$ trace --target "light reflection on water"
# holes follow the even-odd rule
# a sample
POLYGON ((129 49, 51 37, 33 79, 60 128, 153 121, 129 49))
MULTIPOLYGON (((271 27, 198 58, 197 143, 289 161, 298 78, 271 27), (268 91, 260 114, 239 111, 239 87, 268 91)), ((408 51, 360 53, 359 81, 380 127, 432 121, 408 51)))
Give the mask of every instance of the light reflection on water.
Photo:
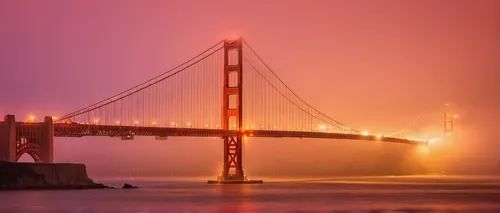
POLYGON ((267 183, 260 185, 207 185, 202 178, 176 180, 165 178, 112 179, 108 180, 100 179, 95 180, 117 187, 126 182, 138 185, 140 189, 71 190, 45 191, 14 191, 0 192, 0 212, 297 212, 329 212, 342 211, 365 212, 500 212, 500 177, 426 176, 408 176, 404 177, 355 177, 308 179, 265 179, 267 183))

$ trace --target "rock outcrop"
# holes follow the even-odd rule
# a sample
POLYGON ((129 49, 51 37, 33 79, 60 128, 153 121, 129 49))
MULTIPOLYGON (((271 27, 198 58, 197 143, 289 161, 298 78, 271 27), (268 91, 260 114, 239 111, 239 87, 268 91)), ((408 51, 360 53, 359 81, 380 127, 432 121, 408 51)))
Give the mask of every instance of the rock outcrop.
POLYGON ((60 163, 54 164, 32 163, 15 163, 0 161, 0 190, 29 189, 79 189, 102 188, 110 188, 102 184, 98 184, 88 177, 86 172, 86 168, 84 164, 78 164, 60 163))
POLYGON ((122 188, 122 189, 126 189, 139 188, 136 186, 134 186, 130 184, 125 183, 122 188))

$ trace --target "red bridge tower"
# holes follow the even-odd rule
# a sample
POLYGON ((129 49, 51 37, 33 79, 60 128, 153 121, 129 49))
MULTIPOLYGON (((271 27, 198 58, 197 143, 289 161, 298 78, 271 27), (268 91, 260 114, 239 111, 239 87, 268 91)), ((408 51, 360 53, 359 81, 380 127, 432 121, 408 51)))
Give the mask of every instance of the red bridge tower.
MULTIPOLYGON (((242 118, 243 106, 242 102, 243 98, 242 88, 243 76, 243 66, 242 39, 240 38, 233 40, 224 40, 224 76, 222 114, 222 128, 225 130, 243 131, 243 127, 242 118)), ((217 181, 209 181, 209 183, 262 183, 262 180, 247 180, 243 170, 242 153, 243 134, 239 134, 236 136, 225 136, 224 139, 224 153, 223 151, 224 162, 222 174, 217 179, 217 181)))

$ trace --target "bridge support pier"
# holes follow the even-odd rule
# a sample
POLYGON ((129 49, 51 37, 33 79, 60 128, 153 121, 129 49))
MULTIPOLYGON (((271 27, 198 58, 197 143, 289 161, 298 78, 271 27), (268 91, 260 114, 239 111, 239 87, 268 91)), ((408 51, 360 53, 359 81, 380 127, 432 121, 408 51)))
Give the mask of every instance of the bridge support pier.
POLYGON ((224 137, 224 159, 223 172, 222 176, 224 180, 236 180, 241 181, 246 180, 243 170, 242 165, 242 140, 241 136, 224 137))
POLYGON ((54 136, 53 121, 52 117, 48 116, 46 116, 42 127, 42 133, 39 137, 40 141, 40 160, 45 163, 53 163, 53 140, 54 136))
POLYGON ((17 134, 16 128, 16 124, 14 115, 6 115, 3 122, 0 122, 0 160, 2 161, 15 162, 17 161, 16 150, 16 132, 17 134))
MULTIPOLYGON (((243 129, 242 119, 243 97, 242 89, 243 75, 243 64, 242 66, 243 58, 242 39, 240 38, 233 40, 224 40, 224 72, 222 110, 222 128, 225 130, 235 130, 239 132, 243 129)), ((216 181, 208 181, 208 183, 223 184, 246 183, 262 183, 262 180, 247 180, 243 170, 242 155, 242 134, 238 134, 237 136, 224 136, 224 164, 222 174, 218 177, 216 181)))

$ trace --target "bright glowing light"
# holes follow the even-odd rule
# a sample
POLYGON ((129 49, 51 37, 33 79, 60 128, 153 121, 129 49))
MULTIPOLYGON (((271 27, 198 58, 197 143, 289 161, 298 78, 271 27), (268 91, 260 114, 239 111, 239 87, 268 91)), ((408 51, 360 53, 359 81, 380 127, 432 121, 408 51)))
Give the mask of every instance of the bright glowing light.
POLYGON ((369 132, 367 131, 363 131, 360 133, 364 136, 365 136, 369 135, 369 132))
POLYGON ((246 140, 248 139, 247 135, 243 135, 243 139, 246 140))
POLYGON ((265 128, 264 127, 264 125, 261 125, 261 129, 265 128))
POLYGON ((322 130, 326 129, 326 126, 322 125, 321 126, 320 124, 319 129, 322 130))
POLYGON ((27 123, 28 122, 34 123, 35 121, 35 117, 33 116, 29 116, 28 119, 27 123))
POLYGON ((139 123, 137 120, 133 123, 136 125, 140 124, 139 123))
POLYGON ((120 121, 118 119, 115 123, 118 125, 120 125, 120 121))
POLYGON ((52 116, 53 121, 54 120, 58 120, 58 117, 52 116))
POLYGON ((99 121, 99 119, 94 119, 94 122, 96 125, 99 121))
POLYGON ((452 117, 457 118, 458 118, 458 115, 455 115, 452 117))
POLYGON ((253 126, 252 124, 251 129, 254 129, 254 125, 253 126))
POLYGON ((189 127, 191 127, 191 123, 188 122, 186 125, 189 127))
POLYGON ((216 125, 216 128, 219 129, 219 125, 216 125))
POLYGON ((432 144, 438 141, 442 141, 441 140, 440 138, 434 138, 427 141, 429 144, 432 144))
POLYGON ((156 126, 157 124, 154 120, 152 123, 152 126, 156 126))
POLYGON ((233 128, 236 128, 236 125, 233 125, 233 128))
POLYGON ((171 122, 171 126, 175 126, 175 122, 171 122))
POLYGON ((380 139, 384 136, 382 135, 377 135, 376 138, 378 139, 380 139))
POLYGON ((206 123, 205 128, 208 128, 209 125, 207 124, 206 123))
POLYGON ((275 130, 278 128, 275 126, 272 128, 275 130))

